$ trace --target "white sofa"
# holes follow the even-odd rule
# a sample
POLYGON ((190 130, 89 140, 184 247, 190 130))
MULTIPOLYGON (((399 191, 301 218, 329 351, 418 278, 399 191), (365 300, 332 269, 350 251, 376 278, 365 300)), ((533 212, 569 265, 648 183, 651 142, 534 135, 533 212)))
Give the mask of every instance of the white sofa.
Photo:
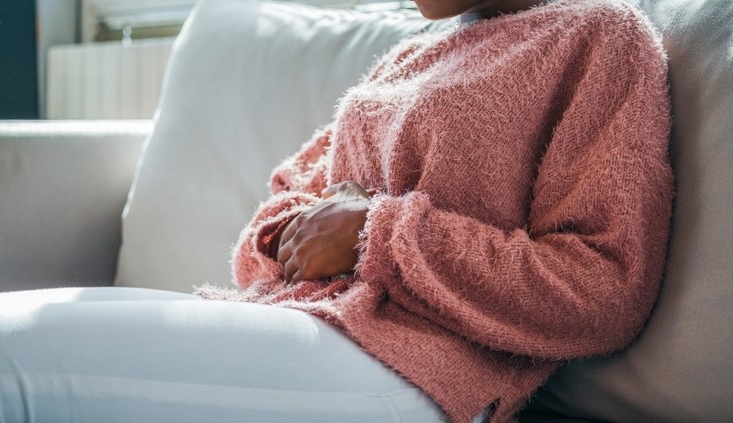
MULTIPOLYGON (((154 122, 0 122, 0 291, 65 286, 115 285, 184 291, 204 282, 229 286, 229 250, 258 202, 266 196, 266 181, 272 166, 294 151, 320 125, 327 123, 339 94, 362 75, 375 58, 402 36, 452 25, 451 21, 431 23, 410 12, 365 13, 318 9, 291 4, 233 0, 208 0, 198 4, 174 47, 154 122)), ((733 422, 733 306, 733 193, 733 3, 728 0, 638 0, 662 33, 669 56, 674 119, 671 153, 676 175, 677 193, 667 271, 660 299, 644 333, 630 349, 615 356, 570 362, 538 393, 521 421, 706 422, 733 422)))

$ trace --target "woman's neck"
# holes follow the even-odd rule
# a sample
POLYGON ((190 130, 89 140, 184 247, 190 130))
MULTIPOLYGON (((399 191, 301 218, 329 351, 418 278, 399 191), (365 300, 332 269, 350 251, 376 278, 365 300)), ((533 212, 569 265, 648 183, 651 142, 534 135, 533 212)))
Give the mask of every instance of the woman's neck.
POLYGON ((503 14, 508 14, 530 9, 532 7, 541 5, 547 3, 552 0, 487 0, 460 15, 460 19, 461 23, 467 23, 475 21, 479 19, 484 19, 494 17, 503 14))

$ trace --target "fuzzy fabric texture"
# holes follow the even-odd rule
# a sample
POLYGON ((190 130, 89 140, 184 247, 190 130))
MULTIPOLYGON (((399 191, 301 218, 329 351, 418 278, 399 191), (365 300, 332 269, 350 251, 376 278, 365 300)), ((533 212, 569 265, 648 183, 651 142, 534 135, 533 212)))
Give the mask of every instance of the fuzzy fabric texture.
POLYGON ((665 58, 659 37, 644 16, 627 4, 613 0, 565 0, 525 11, 463 25, 450 31, 423 35, 402 42, 376 64, 372 72, 342 98, 333 122, 275 170, 271 182, 272 195, 258 210, 234 249, 233 271, 240 290, 199 289, 203 297, 274 304, 309 311, 339 326, 362 347, 428 393, 455 423, 468 422, 490 404, 494 407, 491 422, 508 422, 563 360, 613 352, 629 345, 641 330, 657 296, 664 265, 673 192, 668 153, 670 118, 665 58), (283 223, 318 201, 318 193, 328 184, 349 180, 377 189, 362 236, 360 259, 354 276, 330 281, 305 281, 285 289, 280 265, 267 256, 270 240, 283 223))

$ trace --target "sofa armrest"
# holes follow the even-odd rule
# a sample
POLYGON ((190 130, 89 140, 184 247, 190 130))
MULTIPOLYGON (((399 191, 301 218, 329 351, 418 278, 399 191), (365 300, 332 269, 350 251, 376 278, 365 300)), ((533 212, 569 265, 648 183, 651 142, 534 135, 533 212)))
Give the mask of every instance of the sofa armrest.
POLYGON ((151 121, 0 121, 0 291, 65 286, 111 285, 114 276, 120 242, 120 218, 143 143, 153 128, 151 121))

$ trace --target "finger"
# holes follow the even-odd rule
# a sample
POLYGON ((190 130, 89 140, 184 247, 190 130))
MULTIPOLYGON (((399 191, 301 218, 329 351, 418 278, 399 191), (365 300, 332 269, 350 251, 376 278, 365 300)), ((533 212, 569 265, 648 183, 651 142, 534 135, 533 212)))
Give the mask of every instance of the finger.
POLYGON ((281 248, 291 240, 294 235, 297 231, 298 227, 297 216, 296 218, 287 223, 280 236, 279 248, 281 248))
POLYGON ((350 196, 353 196, 369 198, 372 194, 355 181, 346 181, 326 187, 322 193, 322 198, 325 199, 338 195, 345 199, 350 196))
POLYGON ((315 256, 308 259, 309 260, 299 261, 296 271, 292 274, 291 278, 293 282, 299 282, 305 280, 318 280, 350 271, 351 266, 345 265, 339 261, 334 262, 333 258, 329 256, 315 256))
POLYGON ((288 260, 283 267, 283 278, 287 287, 289 285, 294 282, 293 278, 294 274, 299 270, 294 260, 288 260))
POLYGON ((346 189, 349 182, 342 182, 330 185, 322 190, 321 195, 322 198, 325 199, 329 198, 346 189))
POLYGON ((302 279, 302 273, 301 269, 297 269, 293 274, 291 277, 291 282, 289 283, 296 283, 301 281, 302 279))
POLYGON ((292 251, 292 243, 289 242, 284 245, 281 245, 278 251, 277 257, 277 261, 281 264, 285 265, 292 256, 293 252, 292 251))
POLYGON ((328 186, 321 191, 321 198, 323 199, 327 199, 333 196, 337 192, 332 188, 335 186, 328 186))
POLYGON ((304 280, 313 280, 320 279, 321 276, 313 273, 312 271, 308 270, 307 266, 302 267, 297 267, 291 276, 291 283, 296 283, 300 282, 304 280))
POLYGON ((305 279, 315 279, 312 274, 311 270, 310 260, 304 260, 290 260, 293 264, 293 271, 291 274, 291 282, 294 283, 299 282, 305 279))
POLYGON ((367 198, 371 196, 367 190, 363 186, 356 182, 352 181, 347 181, 342 189, 345 193, 349 194, 363 197, 367 197, 367 198))
POLYGON ((376 188, 370 188, 366 190, 367 194, 371 197, 375 195, 378 191, 376 188))

